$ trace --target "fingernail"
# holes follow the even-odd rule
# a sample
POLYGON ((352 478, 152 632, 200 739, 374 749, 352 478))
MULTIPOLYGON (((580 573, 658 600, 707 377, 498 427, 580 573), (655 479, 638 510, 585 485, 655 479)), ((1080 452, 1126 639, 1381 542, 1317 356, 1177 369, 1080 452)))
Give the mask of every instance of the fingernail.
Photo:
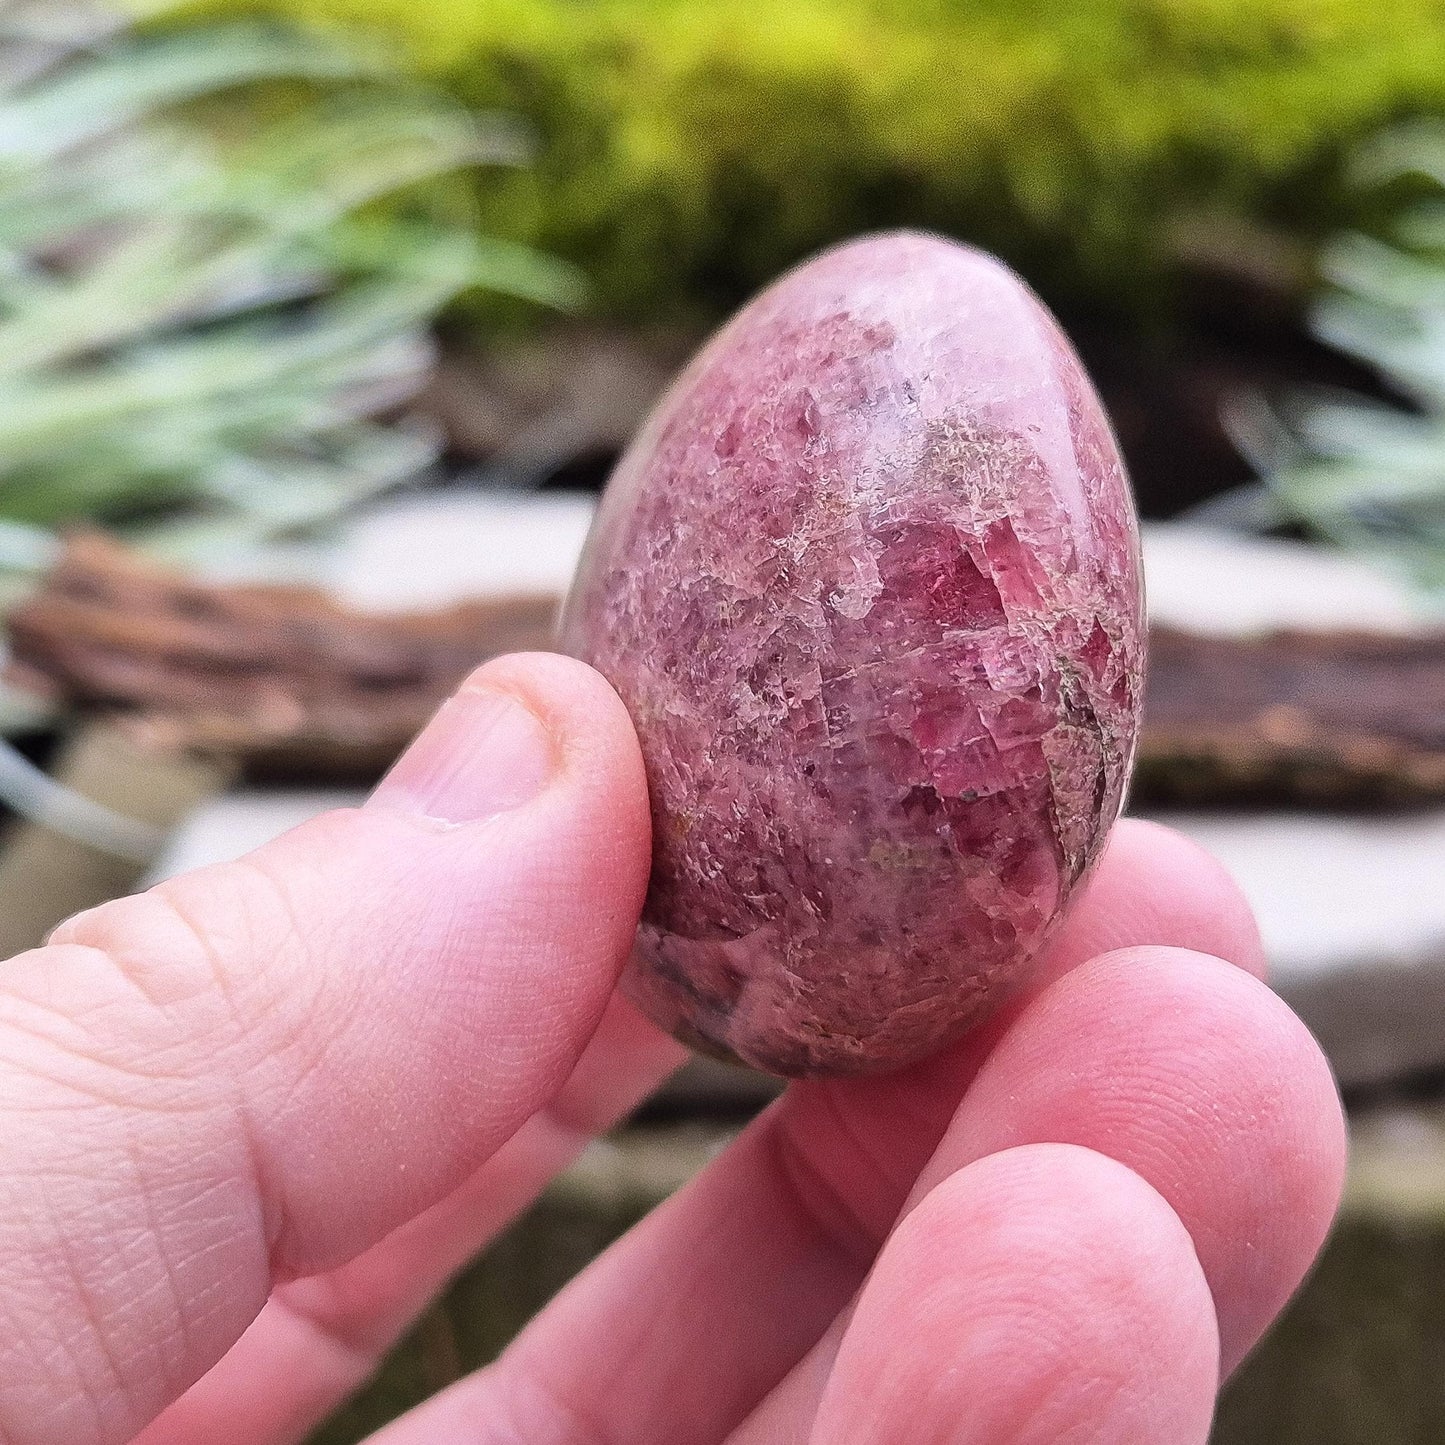
POLYGON ((539 719, 517 696, 477 686, 458 693, 441 708, 377 787, 372 796, 373 804, 455 824, 474 821, 523 805, 544 790, 556 765, 553 739, 539 719))

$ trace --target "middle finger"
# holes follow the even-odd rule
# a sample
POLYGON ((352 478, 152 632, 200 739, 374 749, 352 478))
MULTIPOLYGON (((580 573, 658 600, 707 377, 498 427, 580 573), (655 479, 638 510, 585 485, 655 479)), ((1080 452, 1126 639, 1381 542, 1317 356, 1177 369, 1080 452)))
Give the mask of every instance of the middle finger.
MULTIPOLYGON (((411 1437, 403 1426, 387 1440, 445 1439, 454 1422, 466 1440, 572 1440, 579 1415, 594 1433, 639 1444, 721 1440, 816 1341, 857 1288, 982 1059, 1022 1002, 1002 1019, 941 1056, 891 1077, 798 1085, 751 1127, 717 1162, 595 1263, 535 1320, 497 1365, 420 1411, 411 1437)), ((1044 983, 1098 948, 1149 941, 1201 948, 1257 967, 1259 942, 1246 908, 1214 862, 1177 836, 1143 824, 1120 827, 1095 880, 1040 970, 1044 983)))

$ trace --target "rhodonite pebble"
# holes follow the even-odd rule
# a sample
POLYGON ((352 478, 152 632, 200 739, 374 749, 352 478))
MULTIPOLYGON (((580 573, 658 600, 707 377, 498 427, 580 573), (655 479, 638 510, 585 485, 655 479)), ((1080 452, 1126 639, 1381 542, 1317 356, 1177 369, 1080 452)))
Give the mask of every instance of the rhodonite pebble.
POLYGON ((652 1018, 693 1045, 787 1076, 893 1069, 938 1049, 980 1019, 1034 959, 1094 861, 1121 804, 1138 728, 1143 642, 1137 527, 1127 482, 1105 414, 1065 335, 1035 296, 996 259, 936 237, 897 233, 844 244, 787 275, 731 320, 674 384, 611 478, 563 616, 563 646, 600 669, 628 705, 642 745, 653 807, 655 866, 625 990, 652 1018))

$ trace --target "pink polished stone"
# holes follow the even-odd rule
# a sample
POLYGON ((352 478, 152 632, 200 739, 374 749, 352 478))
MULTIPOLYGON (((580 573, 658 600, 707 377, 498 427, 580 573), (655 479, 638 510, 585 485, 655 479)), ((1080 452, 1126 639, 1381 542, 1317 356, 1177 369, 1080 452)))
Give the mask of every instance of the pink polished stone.
POLYGON ((1143 640, 1137 530, 1129 488, 1105 414, 1057 323, 1013 274, 990 257, 929 235, 893 234, 843 245, 786 276, 740 313, 688 367, 616 469, 563 616, 564 645, 608 676, 631 711, 646 759, 654 819, 655 867, 626 991, 660 1024, 695 1045, 786 1076, 892 1069, 937 1049, 974 1024, 1035 957, 1095 858, 1120 807, 1138 727, 1143 640))

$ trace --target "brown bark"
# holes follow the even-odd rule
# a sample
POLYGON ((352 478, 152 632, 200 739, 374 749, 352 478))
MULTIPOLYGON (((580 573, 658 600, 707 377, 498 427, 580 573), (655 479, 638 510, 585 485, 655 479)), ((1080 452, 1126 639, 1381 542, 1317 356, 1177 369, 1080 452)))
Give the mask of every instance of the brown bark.
POLYGON ((376 776, 471 668, 496 653, 549 646, 556 598, 527 596, 466 603, 428 614, 374 615, 347 608, 313 587, 202 584, 161 568, 109 539, 88 533, 73 539, 44 585, 10 616, 11 672, 16 681, 77 707, 130 716, 150 737, 198 752, 238 757, 254 770, 312 770, 333 778, 376 776))
POLYGON ((1195 803, 1234 800, 1373 807, 1445 799, 1445 631, 1409 636, 1340 632, 1282 632, 1251 638, 1215 638, 1156 627, 1151 633, 1145 716, 1135 795, 1146 800, 1195 803))
MULTIPOLYGON (((550 646, 556 597, 528 596, 473 602, 422 615, 358 613, 310 587, 213 586, 170 573, 108 539, 89 534, 75 538, 40 590, 11 616, 12 674, 75 707, 120 714, 156 739, 198 752, 240 758, 251 771, 356 779, 375 777, 472 666, 499 652, 550 646)), ((1283 632, 1255 638, 1218 638, 1154 629, 1135 799, 1151 802, 1281 801, 1354 806, 1445 800, 1445 630, 1406 638, 1370 634, 1283 632)))

